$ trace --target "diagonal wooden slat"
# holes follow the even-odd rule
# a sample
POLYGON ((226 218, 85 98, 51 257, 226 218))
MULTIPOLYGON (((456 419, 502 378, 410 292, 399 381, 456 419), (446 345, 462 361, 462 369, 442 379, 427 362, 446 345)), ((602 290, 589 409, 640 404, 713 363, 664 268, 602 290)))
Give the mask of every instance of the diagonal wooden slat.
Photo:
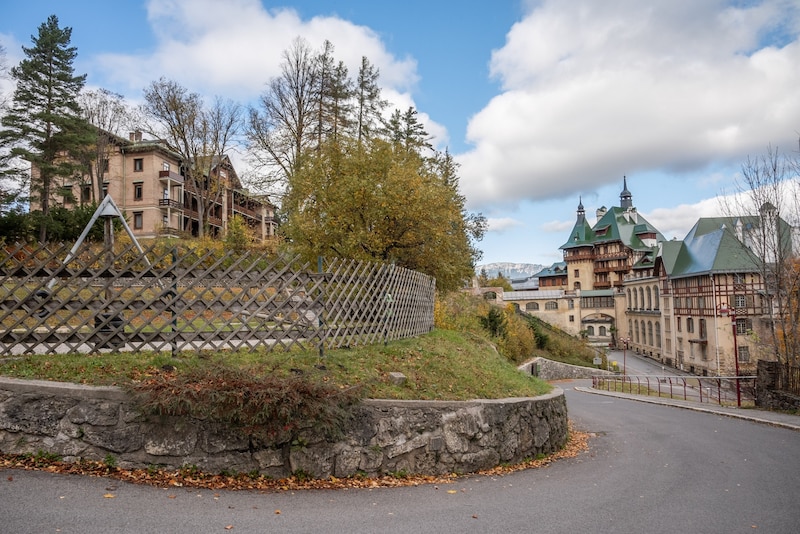
POLYGON ((271 255, 263 252, 220 253, 212 248, 190 247, 183 243, 167 246, 153 243, 141 252, 131 243, 118 243, 112 251, 86 242, 65 265, 63 260, 70 248, 66 245, 9 245, 0 249, 0 355, 104 351, 263 350, 290 350, 294 347, 312 348, 353 346, 418 335, 430 331, 433 324, 434 278, 391 265, 335 259, 325 262, 324 272, 315 272, 297 258, 271 255))

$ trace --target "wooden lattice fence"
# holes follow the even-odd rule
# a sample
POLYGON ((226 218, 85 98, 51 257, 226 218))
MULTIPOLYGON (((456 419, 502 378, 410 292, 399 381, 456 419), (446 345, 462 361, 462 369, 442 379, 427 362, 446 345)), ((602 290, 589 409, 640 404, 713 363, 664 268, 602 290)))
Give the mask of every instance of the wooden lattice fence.
POLYGON ((353 346, 422 335, 432 330, 435 279, 421 273, 389 265, 335 259, 310 266, 293 258, 266 253, 200 250, 182 244, 170 248, 156 242, 142 251, 132 244, 116 246, 113 252, 94 245, 85 245, 72 255, 68 245, 50 246, 17 245, 4 247, 0 261, 0 356, 36 353, 85 353, 107 350, 132 351, 182 351, 251 349, 274 350, 353 346))

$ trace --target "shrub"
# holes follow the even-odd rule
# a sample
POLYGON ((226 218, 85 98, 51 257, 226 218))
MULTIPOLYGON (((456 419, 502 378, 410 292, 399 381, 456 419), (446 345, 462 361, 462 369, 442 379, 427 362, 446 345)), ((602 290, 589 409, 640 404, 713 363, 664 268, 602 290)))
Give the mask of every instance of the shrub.
POLYGON ((278 373, 231 368, 220 364, 212 364, 209 368, 191 369, 182 373, 157 374, 132 387, 139 405, 145 412, 162 415, 191 416, 225 424, 245 435, 268 444, 279 446, 296 441, 301 430, 311 428, 321 431, 328 437, 335 438, 339 436, 350 413, 349 408, 360 400, 357 388, 341 389, 334 385, 302 375, 282 376, 278 373))

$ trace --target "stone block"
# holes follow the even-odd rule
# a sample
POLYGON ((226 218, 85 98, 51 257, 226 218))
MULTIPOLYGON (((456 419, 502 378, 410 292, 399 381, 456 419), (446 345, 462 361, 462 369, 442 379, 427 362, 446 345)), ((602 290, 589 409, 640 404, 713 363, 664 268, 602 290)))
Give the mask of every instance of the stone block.
POLYGON ((407 377, 403 373, 399 372, 391 372, 388 374, 390 383, 394 385, 399 386, 403 385, 407 381, 407 377))

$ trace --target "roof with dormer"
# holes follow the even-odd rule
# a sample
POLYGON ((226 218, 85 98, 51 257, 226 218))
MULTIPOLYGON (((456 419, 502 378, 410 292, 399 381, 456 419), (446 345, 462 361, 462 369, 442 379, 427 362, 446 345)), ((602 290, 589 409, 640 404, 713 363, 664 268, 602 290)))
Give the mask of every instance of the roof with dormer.
POLYGON ((736 235, 729 225, 733 221, 729 218, 701 218, 682 241, 670 241, 662 244, 656 262, 662 266, 666 275, 672 278, 688 277, 714 273, 728 273, 759 272, 760 260, 736 235))

